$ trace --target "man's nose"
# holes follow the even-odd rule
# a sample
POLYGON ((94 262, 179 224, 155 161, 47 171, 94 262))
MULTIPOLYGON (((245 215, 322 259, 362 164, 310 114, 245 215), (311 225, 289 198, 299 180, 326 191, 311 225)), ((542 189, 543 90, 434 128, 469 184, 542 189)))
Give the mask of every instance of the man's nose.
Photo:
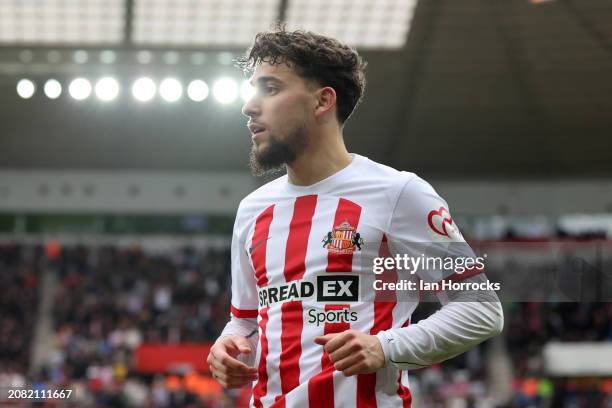
POLYGON ((244 115, 248 117, 253 117, 258 116, 260 110, 256 102, 256 97, 254 96, 250 98, 250 99, 246 101, 241 110, 243 114, 244 115))

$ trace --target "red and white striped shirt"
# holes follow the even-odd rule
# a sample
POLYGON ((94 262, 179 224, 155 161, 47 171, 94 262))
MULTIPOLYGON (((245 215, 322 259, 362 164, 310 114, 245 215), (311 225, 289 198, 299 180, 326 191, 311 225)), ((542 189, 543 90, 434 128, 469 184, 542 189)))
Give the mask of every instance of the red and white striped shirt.
MULTIPOLYGON (((235 223, 232 244, 232 316, 258 325, 259 339, 255 361, 260 376, 253 386, 252 405, 256 407, 408 407, 411 401, 407 375, 390 363, 376 373, 346 377, 334 368, 322 347, 312 340, 317 336, 353 329, 371 334, 408 325, 411 314, 418 304, 418 294, 401 301, 388 297, 381 301, 372 285, 377 276, 372 271, 373 258, 386 254, 404 253, 412 243, 462 239, 448 212, 448 207, 431 186, 413 173, 401 172, 354 154, 352 164, 312 186, 294 186, 283 176, 254 191, 241 202, 235 223)), ((437 281, 448 276, 423 276, 419 279, 437 281)), ((397 279, 397 273, 392 272, 385 279, 397 279)))

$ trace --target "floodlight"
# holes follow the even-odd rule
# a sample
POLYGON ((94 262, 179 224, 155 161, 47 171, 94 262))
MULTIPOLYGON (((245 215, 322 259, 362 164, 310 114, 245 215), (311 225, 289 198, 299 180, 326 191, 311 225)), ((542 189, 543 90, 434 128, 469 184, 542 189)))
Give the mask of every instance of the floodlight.
POLYGON ((32 97, 35 92, 36 88, 35 84, 30 80, 28 79, 22 79, 18 82, 17 87, 17 92, 20 97, 24 99, 28 99, 32 97))
POLYGON ((91 83, 87 79, 83 78, 77 78, 70 83, 68 90, 69 94, 75 99, 80 101, 86 99, 90 96, 92 89, 91 83))
POLYGON ((62 90, 62 86, 59 81, 58 81, 54 79, 50 79, 45 82, 44 89, 43 89, 46 96, 50 99, 57 99, 61 94, 62 90))
POLYGON ((214 83, 213 88, 213 93, 218 102, 224 104, 228 104, 233 102, 237 99, 238 93, 238 86, 234 80, 230 78, 221 78, 214 83))
POLYGON ((106 77, 99 80, 96 84, 95 88, 95 92, 98 98, 103 101, 109 101, 113 100, 118 96, 119 92, 119 86, 118 81, 110 77, 106 77))
POLYGON ((174 102, 180 99, 182 95, 183 91, 182 85, 177 79, 171 78, 165 78, 161 83, 159 89, 160 94, 163 99, 168 102, 174 102))
POLYGON ((132 87, 132 93, 135 98, 136 99, 142 102, 146 102, 150 100, 155 96, 156 90, 156 86, 152 79, 147 77, 143 77, 135 81, 132 87))
POLYGON ((204 81, 200 80, 194 80, 189 83, 187 90, 188 97, 195 102, 199 102, 204 100, 208 97, 209 91, 208 85, 204 81))

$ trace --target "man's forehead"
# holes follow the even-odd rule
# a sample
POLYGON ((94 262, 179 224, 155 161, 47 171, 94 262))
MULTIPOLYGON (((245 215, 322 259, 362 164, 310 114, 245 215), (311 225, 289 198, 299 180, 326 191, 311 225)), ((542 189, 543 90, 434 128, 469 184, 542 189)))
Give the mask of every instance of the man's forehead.
POLYGON ((253 85, 260 79, 266 78, 267 79, 275 78, 282 81, 289 79, 296 76, 295 72, 285 63, 281 63, 273 65, 267 62, 261 62, 256 66, 254 71, 250 79, 251 84, 253 85))

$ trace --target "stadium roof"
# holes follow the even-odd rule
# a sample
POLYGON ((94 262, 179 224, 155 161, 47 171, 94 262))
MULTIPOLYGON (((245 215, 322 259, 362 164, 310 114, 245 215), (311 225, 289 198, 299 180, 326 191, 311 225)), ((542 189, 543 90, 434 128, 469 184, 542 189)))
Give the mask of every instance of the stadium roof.
MULTIPOLYGON (((349 38, 369 61, 366 100, 346 126, 345 137, 351 150, 391 165, 427 176, 460 177, 532 176, 551 177, 612 175, 612 22, 612 2, 605 0, 561 0, 542 2, 522 0, 428 0, 415 3, 387 1, 370 2, 387 10, 411 8, 393 30, 401 39, 378 35, 375 26, 359 29, 359 23, 387 15, 380 11, 350 11, 351 27, 342 30, 332 16, 327 20, 329 32, 349 38), (370 38, 381 36, 381 43, 373 44, 370 38)), ((227 59, 236 55, 260 25, 254 23, 238 32, 231 29, 232 11, 225 11, 220 2, 210 1, 216 17, 203 12, 194 18, 189 8, 193 2, 155 0, 156 10, 142 8, 142 1, 89 1, 81 12, 16 11, 3 4, 0 10, 0 166, 6 168, 55 168, 189 170, 245 170, 250 140, 238 103, 224 106, 212 102, 168 104, 162 103, 139 104, 125 97, 108 104, 62 98, 52 101, 42 96, 24 100, 15 93, 15 84, 24 75, 36 81, 112 75, 126 83, 143 74, 158 78, 173 76, 186 81, 200 76, 206 80, 233 73, 227 59), (23 27, 45 14, 86 22, 67 26, 47 20, 44 33, 23 27), (228 22, 217 21, 216 31, 199 30, 198 18, 214 18, 228 22), (169 26, 173 18, 185 20, 191 31, 169 26), (137 61, 144 49, 150 56, 148 65, 137 61), (85 26, 95 27, 96 33, 82 34, 85 26), (102 64, 102 54, 115 56, 102 64), (220 37, 222 31, 234 38, 220 37)), ((296 26, 318 23, 315 28, 325 32, 327 27, 309 12, 296 22, 300 1, 266 1, 262 10, 241 11, 240 19, 270 22, 280 15, 296 26)), ((241 8, 242 1, 222 2, 241 8)), ((10 2, 27 6, 31 1, 10 2)), ((334 10, 344 10, 338 0, 334 10)))

